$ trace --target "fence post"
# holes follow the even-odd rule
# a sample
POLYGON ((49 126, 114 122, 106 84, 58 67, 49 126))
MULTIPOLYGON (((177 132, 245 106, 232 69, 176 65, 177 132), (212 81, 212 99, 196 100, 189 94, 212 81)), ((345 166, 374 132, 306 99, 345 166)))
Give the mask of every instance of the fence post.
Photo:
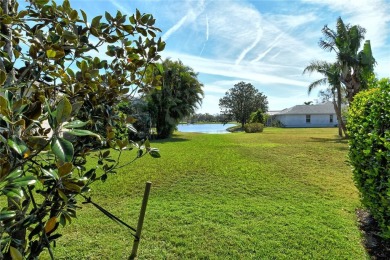
POLYGON ((144 220, 147 204, 151 186, 152 183, 150 182, 146 182, 144 194, 142 203, 136 232, 136 236, 134 240, 133 246, 131 254, 129 258, 130 260, 135 259, 135 258, 137 255, 138 246, 140 241, 142 228, 144 220))

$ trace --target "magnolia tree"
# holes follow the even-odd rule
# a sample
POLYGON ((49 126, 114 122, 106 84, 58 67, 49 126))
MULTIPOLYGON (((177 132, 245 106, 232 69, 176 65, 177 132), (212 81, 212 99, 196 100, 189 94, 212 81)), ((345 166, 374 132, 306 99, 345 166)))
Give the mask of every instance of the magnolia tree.
POLYGON ((1 28, 0 37, 0 197, 3 206, 0 212, 0 259, 35 259, 46 248, 53 259, 51 244, 61 236, 58 232, 59 225, 65 226, 76 216, 79 197, 87 197, 91 184, 99 180, 103 181, 121 165, 118 159, 129 149, 137 149, 134 160, 148 154, 159 158, 158 150, 151 148, 148 140, 136 143, 121 138, 120 132, 131 123, 133 119, 117 115, 115 108, 117 103, 137 92, 146 92, 158 83, 159 77, 144 79, 145 69, 161 58, 158 53, 164 49, 165 43, 155 37, 159 29, 154 26, 155 20, 151 14, 142 14, 138 11, 129 17, 118 12, 114 16, 108 13, 89 19, 84 11, 73 10, 68 0, 64 0, 61 5, 49 0, 29 0, 24 10, 19 10, 16 0, 1 0, 0 13, 1 28), (90 157, 90 150, 97 158, 97 166, 87 167, 86 163, 90 157), (110 149, 99 151, 104 146, 118 151, 118 157, 111 158, 110 149))

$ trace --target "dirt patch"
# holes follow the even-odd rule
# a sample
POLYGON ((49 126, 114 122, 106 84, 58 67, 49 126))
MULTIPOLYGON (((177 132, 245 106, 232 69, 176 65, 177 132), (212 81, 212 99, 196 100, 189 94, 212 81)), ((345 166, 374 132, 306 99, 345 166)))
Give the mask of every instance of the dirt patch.
POLYGON ((363 242, 366 250, 372 259, 379 260, 390 259, 390 240, 386 240, 382 238, 379 234, 380 234, 379 228, 377 223, 368 212, 362 209, 357 209, 356 212, 360 228, 363 234, 364 238, 363 242))

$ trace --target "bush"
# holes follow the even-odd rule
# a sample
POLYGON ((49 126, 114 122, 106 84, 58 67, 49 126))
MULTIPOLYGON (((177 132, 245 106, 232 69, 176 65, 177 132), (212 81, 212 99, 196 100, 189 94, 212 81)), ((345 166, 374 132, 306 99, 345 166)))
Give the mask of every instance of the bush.
POLYGON ((349 158, 353 168, 353 176, 356 185, 361 194, 363 204, 370 212, 381 228, 382 236, 386 238, 390 238, 390 79, 384 79, 377 82, 374 88, 360 93, 356 96, 350 107, 347 127, 350 138, 350 142, 349 158))
POLYGON ((263 113, 261 109, 260 109, 256 111, 252 113, 251 112, 250 119, 250 123, 259 123, 264 124, 266 121, 266 114, 263 113))
POLYGON ((256 133, 263 132, 264 126, 263 124, 259 123, 248 123, 250 124, 245 124, 244 129, 245 132, 248 133, 256 133))

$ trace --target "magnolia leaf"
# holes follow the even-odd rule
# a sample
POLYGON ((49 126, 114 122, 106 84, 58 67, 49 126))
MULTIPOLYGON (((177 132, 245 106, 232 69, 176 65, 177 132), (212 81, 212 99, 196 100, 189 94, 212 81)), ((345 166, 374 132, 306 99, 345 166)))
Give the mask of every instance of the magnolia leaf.
POLYGON ((84 10, 80 10, 82 14, 83 18, 83 20, 86 24, 87 22, 87 16, 84 10))
POLYGON ((44 229, 46 234, 51 232, 55 227, 57 222, 57 217, 53 217, 49 219, 46 224, 44 229))
POLYGON ((59 124, 64 122, 68 120, 71 114, 72 110, 72 106, 68 99, 65 97, 58 103, 56 111, 56 119, 59 124))
POLYGON ((73 168, 73 164, 69 162, 68 162, 66 163, 65 163, 59 167, 58 168, 58 172, 60 177, 62 177, 70 173, 71 173, 71 172, 73 168))
POLYGON ((0 221, 1 221, 12 218, 16 215, 15 211, 1 211, 0 214, 0 221))
POLYGON ((10 252, 12 259, 13 260, 23 260, 23 257, 20 251, 12 246, 10 246, 10 252))
POLYGON ((58 138, 54 138, 51 143, 51 149, 54 154, 62 161, 64 162, 68 162, 72 161, 74 153, 74 149, 72 143, 62 138, 56 137, 58 138))
POLYGON ((12 139, 8 139, 7 143, 8 143, 9 146, 20 155, 23 156, 25 152, 27 152, 29 150, 27 146, 24 141, 19 138, 14 136, 12 139))
POLYGON ((19 169, 15 170, 6 177, 5 179, 8 180, 16 179, 18 177, 23 174, 23 171, 19 169))
POLYGON ((63 127, 68 129, 77 128, 83 127, 88 124, 88 122, 84 122, 80 120, 77 120, 70 122, 64 125, 63 126, 63 127))
POLYGON ((150 155, 154 158, 160 158, 161 156, 158 149, 154 148, 152 148, 149 152, 150 155))
POLYGON ((135 133, 137 133, 137 131, 135 127, 131 124, 128 124, 126 125, 129 130, 135 133))
POLYGON ((36 183, 36 178, 33 176, 26 176, 19 178, 13 181, 13 183, 14 183, 22 187, 25 186, 27 186, 32 185, 36 183))
POLYGON ((57 171, 55 171, 52 169, 47 170, 43 168, 41 168, 42 173, 46 176, 56 180, 60 179, 59 178, 56 172, 57 171))
POLYGON ((71 21, 72 19, 73 21, 77 19, 78 17, 78 12, 76 10, 72 10, 70 14, 71 21))
POLYGON ((1 85, 5 82, 7 77, 6 72, 5 72, 2 70, 0 70, 0 85, 1 85))
POLYGON ((28 143, 31 148, 36 150, 41 149, 48 145, 48 141, 45 139, 41 137, 35 136, 30 136, 28 139, 28 143))
POLYGON ((66 203, 68 203, 68 198, 62 190, 57 189, 57 191, 62 200, 66 203))
POLYGON ((55 58, 57 53, 56 52, 55 50, 50 49, 46 51, 46 54, 48 58, 55 58))
POLYGON ((10 112, 8 105, 8 100, 2 96, 0 96, 0 114, 4 115, 5 116, 9 116, 10 112))
POLYGON ((78 185, 74 183, 70 182, 63 182, 63 186, 64 185, 66 189, 79 193, 81 192, 81 187, 78 185))
POLYGON ((75 130, 72 130, 65 133, 77 136, 93 136, 99 139, 100 141, 101 139, 100 135, 97 134, 91 131, 87 130, 77 129, 73 129, 75 130))
POLYGON ((4 188, 2 191, 7 197, 12 198, 21 198, 23 195, 23 191, 18 187, 19 188, 14 188, 10 189, 4 188))
POLYGON ((49 1, 50 0, 35 0, 35 3, 39 5, 40 6, 47 4, 49 1))
POLYGON ((100 20, 102 17, 103 16, 98 16, 94 18, 93 17, 91 27, 98 28, 99 24, 100 24, 100 20))

